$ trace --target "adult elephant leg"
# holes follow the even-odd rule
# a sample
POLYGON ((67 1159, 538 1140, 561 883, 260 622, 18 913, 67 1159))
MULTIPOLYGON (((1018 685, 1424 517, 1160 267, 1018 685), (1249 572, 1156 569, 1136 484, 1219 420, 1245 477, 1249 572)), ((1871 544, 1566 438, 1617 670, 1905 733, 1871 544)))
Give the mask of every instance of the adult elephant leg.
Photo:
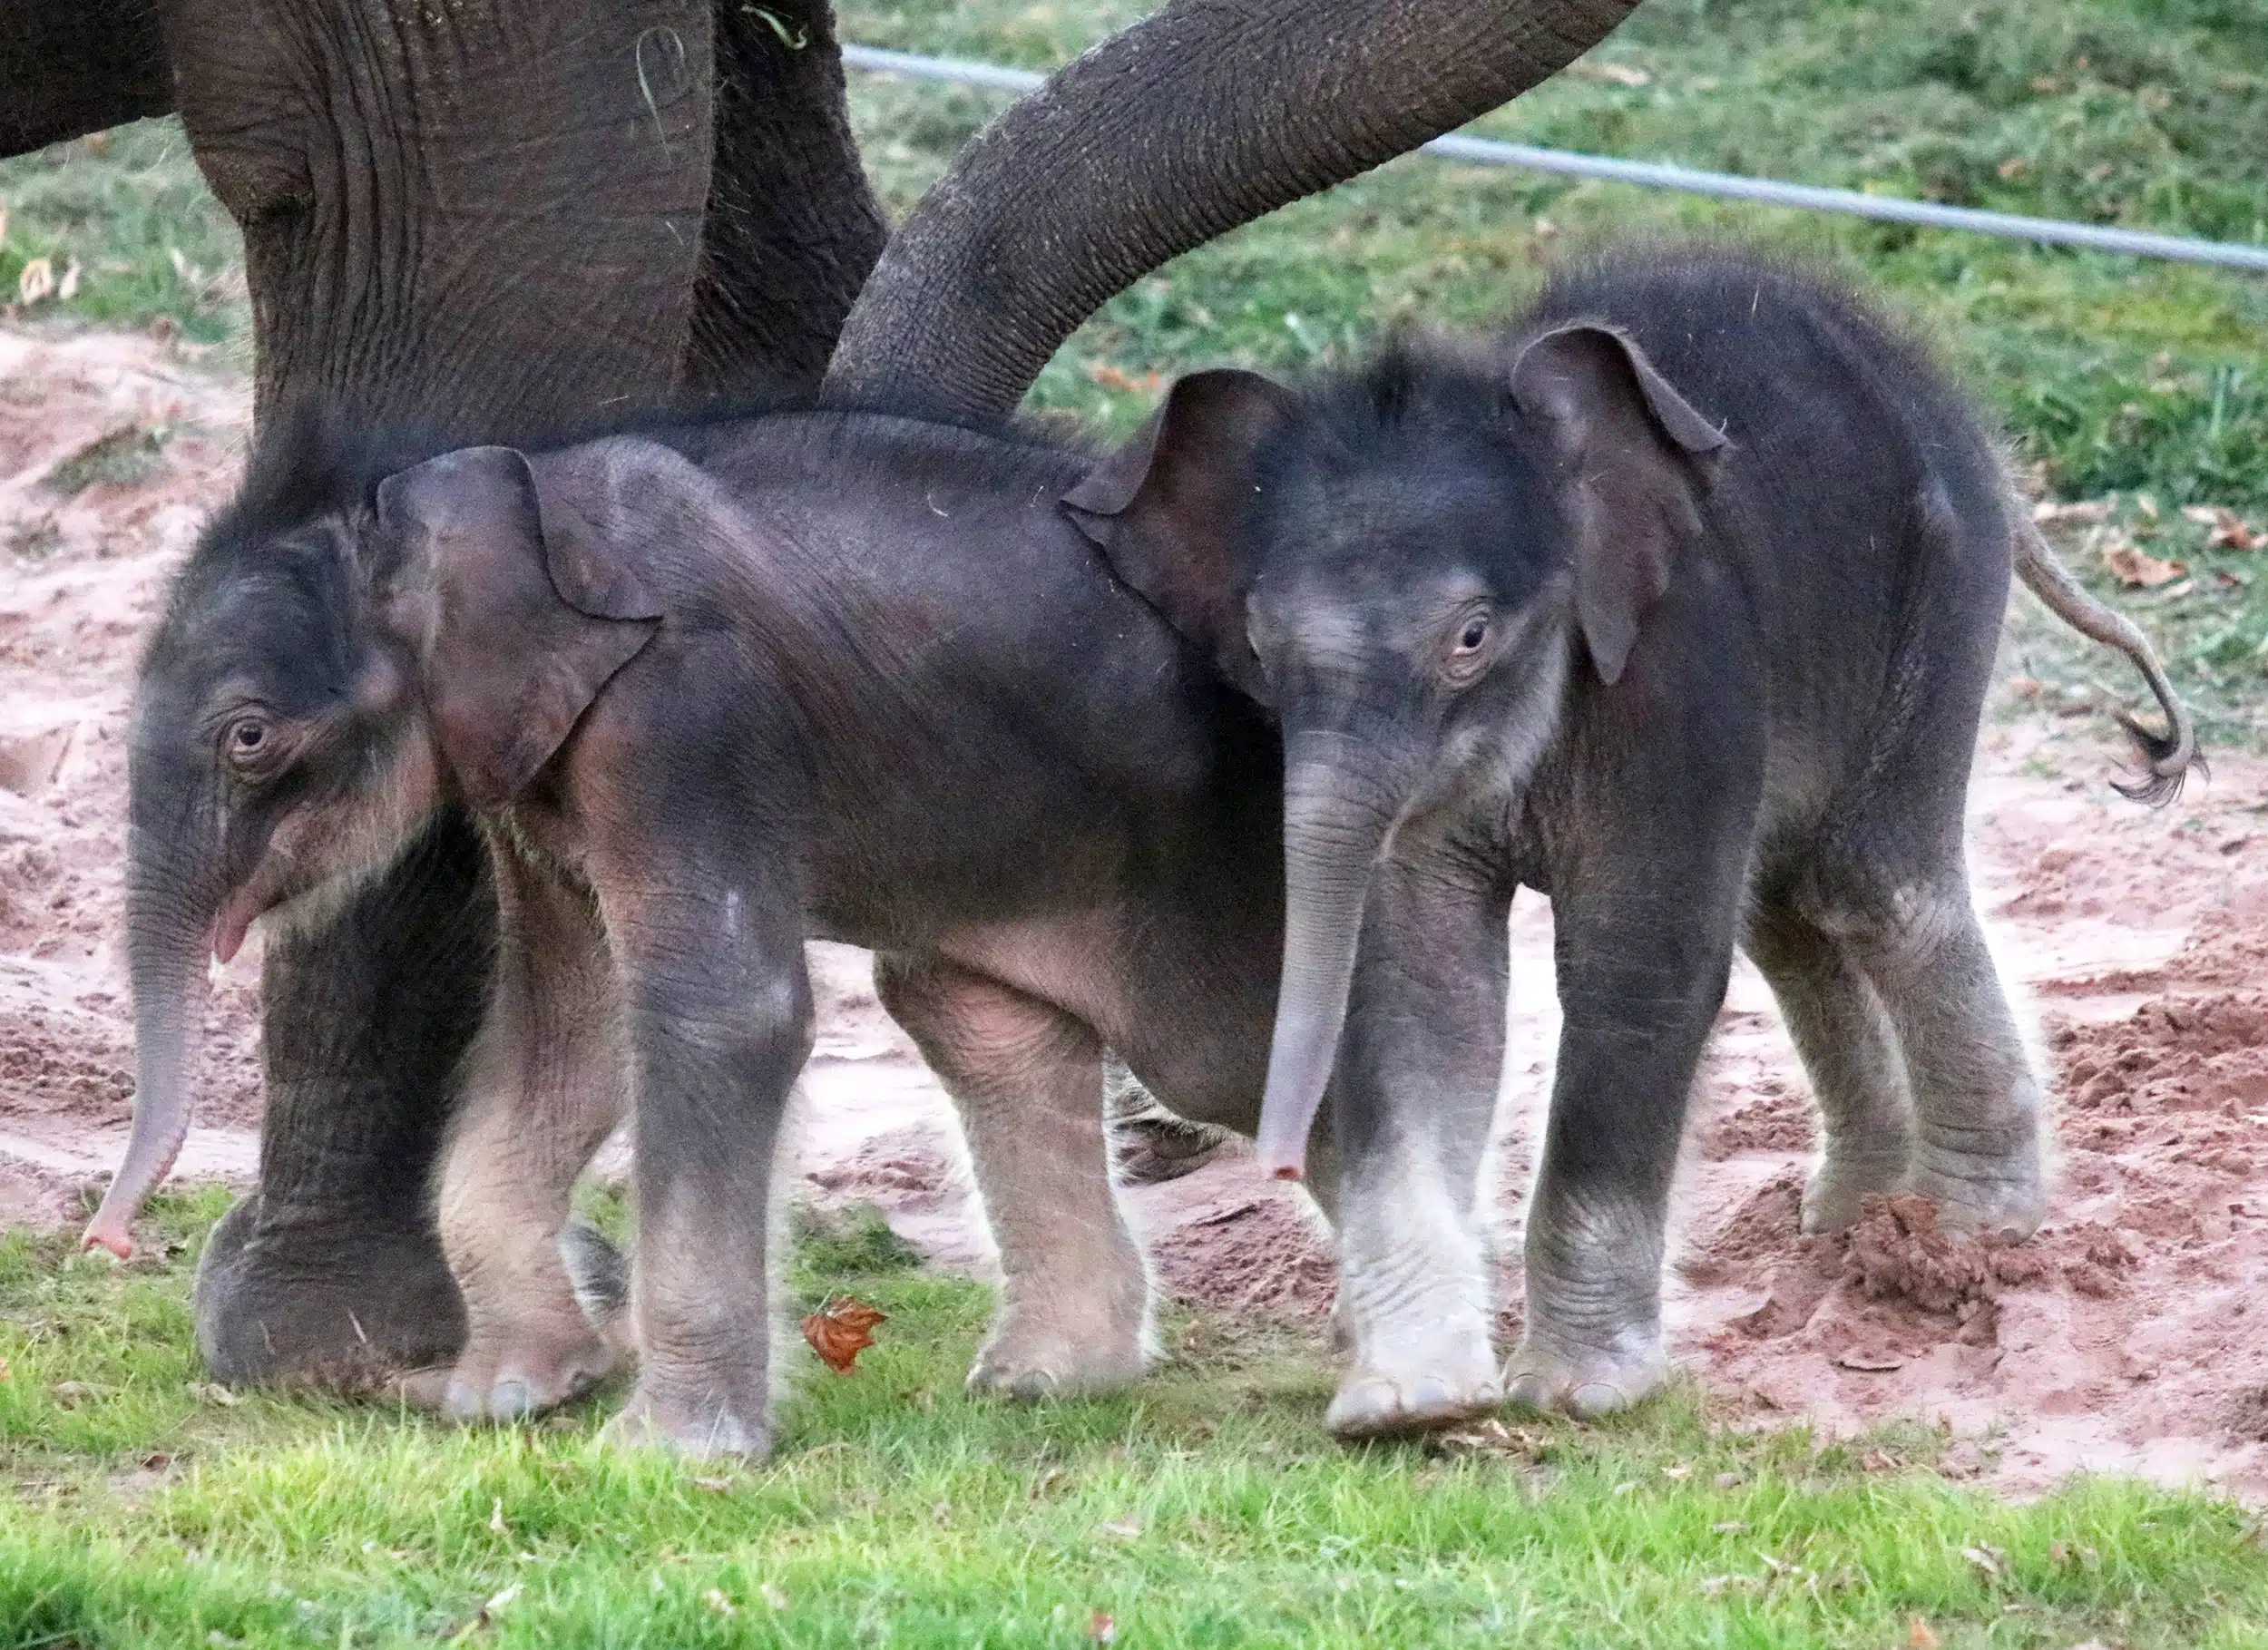
POLYGON ((847 321, 825 392, 832 404, 900 411, 920 407, 963 419, 999 418, 1012 411, 1061 342, 1105 300, 1171 258, 1283 205, 1368 170, 1512 99, 1606 37, 1634 7, 1637 0, 1169 0, 1155 13, 1069 65, 980 132, 897 233, 847 321))
POLYGON ((1342 1283, 1333 1326, 1351 1357, 1326 1420, 1344 1438, 1423 1430, 1493 1411, 1503 1395, 1492 1343, 1491 1285, 1478 1184, 1502 1071, 1507 982, 1509 891, 1483 862, 1437 845, 1397 844, 1395 858, 1374 874, 1347 1020, 1325 1111, 1339 1149, 1327 1203, 1338 1231, 1342 1283))
POLYGON ((479 1023, 494 924, 484 847, 467 822, 444 819, 386 877, 357 897, 336 924, 271 946, 263 976, 267 1105, 259 1189, 233 1207, 210 1235, 194 1289, 199 1351, 220 1379, 237 1383, 287 1376, 352 1383, 452 1359, 464 1334, 464 1311, 443 1256, 429 1207, 428 1182, 448 1125, 453 1071, 479 1023))
POLYGON ((834 16, 826 0, 774 0, 763 7, 719 0, 715 26, 715 155, 695 289, 685 384, 693 393, 800 396, 816 392, 845 319, 883 248, 888 231, 851 138, 834 16))

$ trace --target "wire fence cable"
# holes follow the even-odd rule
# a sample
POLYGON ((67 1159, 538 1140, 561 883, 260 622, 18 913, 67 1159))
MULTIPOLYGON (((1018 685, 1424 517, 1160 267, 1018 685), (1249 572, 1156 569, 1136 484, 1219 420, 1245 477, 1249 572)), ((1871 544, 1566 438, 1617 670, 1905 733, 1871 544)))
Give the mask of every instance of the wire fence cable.
MULTIPOLYGON (((1424 144, 1421 152, 1465 163, 1515 168, 1936 229, 1959 230, 2111 253, 2268 272, 2268 247, 2212 240, 1981 210, 1693 169, 1669 163, 1636 161, 1452 133, 1424 144)), ((841 53, 846 66, 870 72, 1019 93, 1037 89, 1047 78, 1039 73, 971 61, 931 57, 846 44, 841 53)))

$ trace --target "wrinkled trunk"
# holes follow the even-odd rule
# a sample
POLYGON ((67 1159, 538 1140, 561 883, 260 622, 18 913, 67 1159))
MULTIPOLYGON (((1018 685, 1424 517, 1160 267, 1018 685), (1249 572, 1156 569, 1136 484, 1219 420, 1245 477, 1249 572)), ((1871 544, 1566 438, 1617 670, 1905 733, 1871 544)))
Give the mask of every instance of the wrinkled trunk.
POLYGON ((106 1247, 122 1260, 132 1255, 132 1225, 146 1199, 170 1171, 184 1142, 191 1117, 202 1046, 212 932, 212 917, 176 893, 153 891, 160 878, 137 864, 129 913, 130 964, 136 1026, 136 1087, 132 1133, 127 1152, 83 1239, 85 1247, 106 1247))
POLYGON ((1635 6, 1635 0, 1170 0, 1151 16, 1086 54, 999 117, 967 147, 894 237, 847 320, 825 392, 830 403, 986 421, 1012 412, 1058 346, 1104 301, 1172 258, 1293 200, 1363 172, 1512 99, 1606 37, 1635 6))
POLYGON ((1304 1176, 1305 1144, 1333 1070, 1345 1018, 1372 868, 1389 838, 1397 808, 1389 797, 1361 783, 1343 754, 1310 739, 1294 739, 1287 747, 1285 832, 1286 883, 1286 939, 1277 1011, 1256 1141, 1262 1171, 1279 1179, 1304 1176))

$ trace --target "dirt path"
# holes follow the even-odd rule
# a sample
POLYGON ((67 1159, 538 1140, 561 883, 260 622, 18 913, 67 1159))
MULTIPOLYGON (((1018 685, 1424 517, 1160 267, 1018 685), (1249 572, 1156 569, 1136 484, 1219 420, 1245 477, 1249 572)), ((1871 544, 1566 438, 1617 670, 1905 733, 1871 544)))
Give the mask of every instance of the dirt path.
MULTIPOLYGON (((1944 1241, 1911 1210, 1882 1209, 1852 1241, 1801 1238, 1794 1208, 1813 1134, 1808 1093, 1766 991, 1743 964, 1696 1093, 1667 1289, 1675 1351, 1719 1402, 1761 1421, 1805 1415, 1835 1430, 1896 1416, 1945 1421, 1970 1436, 1979 1472, 2015 1490, 2038 1489, 2077 1467, 2211 1481, 2268 1500, 2268 766, 2222 756, 2211 784, 2157 815, 2124 804, 2105 785, 2116 755, 2087 725, 2034 716, 1988 733, 1974 796, 1976 878, 2012 976, 2028 991, 2060 1105, 2058 1188, 2048 1225, 2033 1243, 1997 1255, 1944 1241)), ((234 476, 248 411, 245 390, 135 337, 0 335, 0 1225, 66 1220, 83 1186, 116 1162, 130 1113, 132 1032, 119 945, 124 729, 131 669, 169 570, 234 476), (173 432, 144 476, 129 435, 113 474, 66 500, 42 477, 106 434, 156 426, 173 432)), ((875 1002, 860 952, 815 947, 823 1024, 801 1107, 800 1173, 815 1199, 873 1202, 937 1264, 987 1276, 994 1264, 948 1108, 915 1054, 875 1002)), ((1178 1295, 1227 1308, 1321 1316, 1333 1292, 1328 1245, 1298 1196, 1265 1184, 1236 1156, 1178 1182, 1130 1194, 1163 1284, 1178 1295)), ((1524 895, 1514 915, 1514 1001, 1500 1159, 1507 1333, 1517 1332, 1521 1206, 1555 1035, 1547 904, 1524 895)), ((256 942, 219 982, 205 1098, 180 1173, 243 1184, 254 1168, 259 1112, 256 942)))

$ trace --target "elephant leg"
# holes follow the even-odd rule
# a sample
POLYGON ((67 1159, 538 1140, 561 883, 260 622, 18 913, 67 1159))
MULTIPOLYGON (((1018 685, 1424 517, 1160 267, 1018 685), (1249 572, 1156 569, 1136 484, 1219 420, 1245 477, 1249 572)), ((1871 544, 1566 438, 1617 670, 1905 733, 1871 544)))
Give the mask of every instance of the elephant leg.
MULTIPOLYGON (((737 836, 767 859, 777 854, 777 832, 688 801, 667 824, 678 841, 656 844, 654 822, 641 822, 591 857, 616 970, 633 1067, 638 1236, 630 1294, 641 1367, 636 1386, 606 1433, 618 1443, 666 1445, 692 1457, 767 1455, 774 1439, 771 1405, 774 1342, 769 1233, 777 1150, 790 1094, 814 1042, 812 999, 804 952, 802 907, 787 878, 719 848, 737 836)), ((650 795, 651 776, 630 775, 621 794, 650 795)))
POLYGON ((1872 895, 1837 913, 1835 923, 1881 998, 1898 1039, 1913 1092, 1916 1135, 1907 1187, 1937 1202, 1947 1225, 2016 1240, 2030 1235, 2046 1214, 2043 1089, 2032 1070, 1959 865, 1941 874, 1872 895))
POLYGON ((443 1392, 442 1408, 452 1419, 508 1421, 546 1410, 587 1390, 612 1371, 615 1352, 587 1317, 562 1257, 575 1178, 624 1111, 627 1076, 619 1040, 619 1003, 610 956, 588 893, 531 868, 508 848, 495 854, 501 941, 486 1018, 466 1063, 464 1093, 441 1180, 437 1216, 444 1246, 466 1305, 467 1341, 443 1392))
POLYGON ((466 820, 447 816, 326 929, 271 943, 262 977, 267 1096, 259 1190, 234 1206, 210 1235, 195 1282, 194 1315, 199 1352, 219 1379, 234 1383, 303 1378, 354 1385, 451 1361, 463 1342, 465 1315, 429 1209, 429 1186, 448 1125, 457 1066, 479 1023, 495 925, 484 845, 466 820))
POLYGON ((1726 990, 1746 860, 1745 837, 1693 827, 1661 809, 1630 819, 1554 891, 1555 948, 1563 1025, 1542 1158, 1526 1225, 1526 1333, 1508 1368, 1508 1395, 1519 1402, 1592 1416, 1626 1408, 1661 1385, 1670 1368, 1661 1333, 1660 1290, 1669 1193, 1696 1069, 1726 990))
POLYGON ((1103 1114, 1102 1048, 1091 1028, 1052 1006, 984 976, 934 958, 886 955, 877 961, 876 983, 883 1003, 914 1040, 954 1100, 968 1138, 979 1188, 1000 1250, 1005 1282, 999 1311, 969 1376, 969 1388, 1029 1399, 1120 1388, 1140 1378, 1150 1351, 1149 1285, 1143 1259, 1122 1216, 1110 1182, 1103 1114))
POLYGON ((1403 843, 1373 879, 1344 1034, 1325 1109, 1335 1150, 1317 1166, 1334 1184, 1323 1201, 1337 1229, 1342 1279, 1332 1327, 1348 1362, 1325 1423, 1344 1438, 1432 1429, 1495 1410, 1503 1391, 1491 1337, 1494 1304, 1478 1184, 1501 1077, 1508 980, 1507 893, 1484 869, 1403 843))
POLYGON ((1895 1192, 1904 1185, 1914 1145, 1914 1121, 1902 1057, 1881 1000, 1843 942, 1822 931, 1785 903, 1766 903, 1750 923, 1746 949, 1774 991, 1822 1108, 1825 1137, 1822 1158, 1808 1180, 1802 1205, 1802 1229, 1813 1233, 1843 1231, 1856 1220, 1866 1194, 1895 1192))
POLYGON ((810 393, 819 385, 840 327, 887 237, 887 224, 872 193, 851 133, 834 16, 826 0, 773 0, 766 6, 719 4, 714 7, 714 155, 696 274, 684 382, 695 393, 734 395, 810 393))

